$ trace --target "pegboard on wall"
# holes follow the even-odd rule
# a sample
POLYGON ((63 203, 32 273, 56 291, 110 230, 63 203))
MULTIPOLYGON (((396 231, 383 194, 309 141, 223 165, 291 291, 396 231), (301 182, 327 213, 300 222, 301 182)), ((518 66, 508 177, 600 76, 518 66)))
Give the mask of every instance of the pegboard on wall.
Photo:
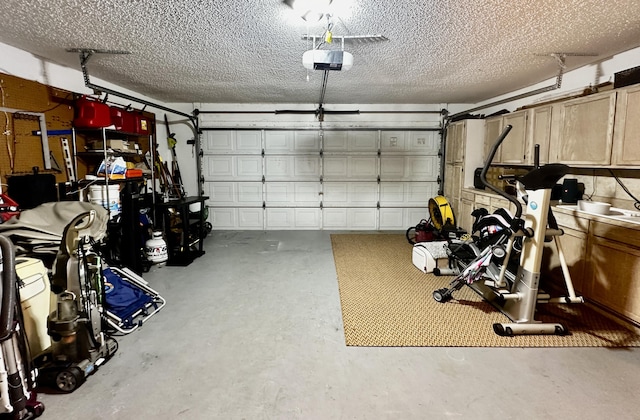
POLYGON ((37 168, 40 173, 55 173, 57 183, 67 181, 61 138, 71 139, 71 134, 51 135, 51 131, 71 131, 74 112, 73 103, 74 93, 10 75, 0 73, 0 105, 2 109, 0 116, 0 175, 2 184, 6 184, 7 175, 33 173, 33 168, 37 168), (49 141, 43 146, 43 138, 37 133, 41 131, 40 117, 33 114, 44 114, 49 141), (52 170, 45 170, 45 158, 47 148, 52 170))

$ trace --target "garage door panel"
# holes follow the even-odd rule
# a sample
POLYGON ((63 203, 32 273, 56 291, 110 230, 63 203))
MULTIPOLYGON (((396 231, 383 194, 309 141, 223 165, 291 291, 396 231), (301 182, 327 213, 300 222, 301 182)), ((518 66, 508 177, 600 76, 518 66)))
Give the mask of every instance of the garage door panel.
POLYGON ((261 142, 262 131, 244 131, 225 130, 221 131, 208 131, 203 138, 202 147, 203 154, 229 154, 234 153, 261 154, 262 147, 261 142))
POLYGON ((203 156, 203 173, 206 181, 239 180, 257 181, 262 179, 262 158, 259 156, 203 156))
POLYGON ((257 182, 210 182, 206 184, 207 194, 210 199, 206 202, 210 205, 227 206, 261 206, 263 201, 262 194, 262 184, 257 182))
POLYGON ((408 187, 406 184, 398 182, 381 182, 380 189, 380 205, 383 206, 392 206, 390 205, 400 206, 405 204, 406 191, 405 191, 408 187))
POLYGON ((356 209, 347 209, 348 223, 349 229, 357 229, 372 230, 377 228, 377 209, 358 208, 356 209))
POLYGON ((295 226, 296 229, 311 229, 316 230, 321 228, 321 210, 318 208, 294 208, 295 226))
POLYGON ((275 181, 296 179, 297 180, 315 180, 319 181, 320 177, 320 157, 295 156, 265 156, 265 176, 267 181, 275 181))
POLYGON ((432 181, 431 182, 417 183, 411 183, 407 184, 407 193, 405 203, 413 206, 418 205, 423 207, 427 207, 429 199, 437 195, 438 182, 432 181))
POLYGON ((203 166, 203 174, 206 181, 212 181, 224 179, 225 180, 229 180, 233 179, 235 171, 234 164, 235 160, 233 156, 204 156, 202 160, 203 166))
POLYGON ((403 157, 381 157, 380 162, 380 174, 381 180, 403 180, 405 172, 404 163, 405 161, 403 157))
POLYGON ((439 167, 439 133, 416 130, 259 130, 225 130, 213 131, 204 136, 202 170, 205 180, 204 191, 209 196, 210 218, 215 220, 214 229, 328 229, 344 230, 405 229, 421 220, 412 220, 419 214, 424 218, 429 198, 437 194, 439 167))
POLYGON ((291 151, 295 153, 305 153, 320 152, 320 139, 316 131, 299 131, 295 133, 294 139, 294 143, 291 151))
POLYGON ((405 164, 406 171, 405 172, 405 179, 415 180, 434 181, 437 179, 438 173, 438 156, 413 156, 411 157, 406 157, 405 164))
POLYGON ((379 212, 380 222, 380 229, 393 229, 402 230, 407 229, 410 225, 405 224, 404 214, 404 210, 401 208, 381 208, 379 212))
POLYGON ((301 229, 312 229, 316 230, 321 228, 320 217, 321 213, 319 208, 269 208, 265 209, 266 225, 266 229, 280 229, 284 230, 301 229))
POLYGON ((214 229, 234 229, 238 227, 237 218, 237 209, 229 208, 211 208, 209 211, 209 220, 212 225, 214 229))
POLYGON ((293 141, 294 131, 266 131, 265 136, 265 154, 280 153, 289 152, 291 148, 293 141))
POLYGON ((319 181, 321 173, 320 166, 320 157, 310 157, 296 156, 292 158, 293 160, 294 174, 294 178, 298 180, 314 180, 319 181))
POLYGON ((255 230, 259 229, 260 230, 264 228, 264 210, 261 208, 238 208, 238 228, 240 229, 255 230))
POLYGON ((348 151, 348 131, 325 131, 323 134, 323 150, 326 152, 344 152, 348 151))
POLYGON ((261 180, 263 171, 262 166, 262 158, 259 156, 239 156, 235 158, 236 160, 236 171, 235 175, 238 179, 247 180, 261 180))
POLYGON ((408 151, 415 153, 418 153, 426 155, 438 155, 440 147, 440 137, 439 132, 433 131, 413 131, 408 133, 409 134, 408 151))
POLYGON ((238 131, 236 138, 236 150, 241 153, 262 154, 262 131, 238 131))
POLYGON ((338 179, 342 180, 347 179, 348 173, 348 161, 347 157, 343 157, 325 156, 324 158, 323 165, 324 179, 338 179))
POLYGON ((273 182, 265 184, 266 198, 266 205, 293 206, 319 206, 320 202, 320 187, 319 183, 314 183, 304 182, 300 183, 288 182, 273 182))
POLYGON ((263 197, 262 187, 262 183, 258 182, 245 182, 241 183, 236 183, 237 198, 236 199, 238 204, 242 206, 252 205, 253 206, 258 206, 262 205, 263 197))
POLYGON ((381 146, 380 148, 382 153, 404 153, 408 151, 406 140, 406 133, 403 131, 383 131, 381 135, 381 146))
POLYGON ((342 206, 347 207, 349 200, 349 184, 346 182, 325 182, 323 185, 323 206, 342 206))
POLYGON ((348 151, 353 152, 369 152, 373 153, 377 152, 378 148, 378 131, 352 131, 348 133, 348 151))
POLYGON ((378 171, 377 157, 348 157, 348 175, 350 179, 377 179, 378 171))
POLYGON ((235 183, 231 182, 212 182, 207 184, 207 196, 210 196, 206 203, 209 205, 233 205, 237 204, 236 198, 235 187, 235 183))
POLYGON ((381 157, 381 180, 414 181, 427 181, 436 180, 438 175, 438 156, 406 156, 402 157, 398 156, 386 157, 381 157))
POLYGON ((378 187, 377 183, 371 183, 362 182, 358 183, 349 183, 348 188, 349 193, 348 194, 349 198, 347 203, 349 206, 360 207, 376 207, 378 200, 378 187))
POLYGON ((230 153, 234 151, 234 140, 235 132, 230 130, 228 131, 208 131, 204 137, 202 144, 203 153, 230 153))

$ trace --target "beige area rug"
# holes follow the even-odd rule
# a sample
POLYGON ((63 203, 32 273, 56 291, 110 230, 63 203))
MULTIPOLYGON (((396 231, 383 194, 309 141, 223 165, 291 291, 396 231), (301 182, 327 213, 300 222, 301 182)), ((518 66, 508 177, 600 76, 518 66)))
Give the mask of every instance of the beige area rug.
POLYGON ((453 277, 439 277, 421 272, 413 266, 411 259, 412 247, 403 235, 393 234, 333 234, 331 238, 338 279, 346 345, 351 346, 441 346, 478 347, 640 347, 640 336, 610 320, 586 305, 580 304, 569 305, 539 304, 536 319, 548 322, 560 322, 568 327, 570 334, 565 336, 528 336, 502 337, 494 334, 492 324, 498 322, 508 322, 508 318, 482 299, 467 286, 454 293, 454 298, 446 303, 438 303, 432 297, 432 291, 447 286, 453 277))

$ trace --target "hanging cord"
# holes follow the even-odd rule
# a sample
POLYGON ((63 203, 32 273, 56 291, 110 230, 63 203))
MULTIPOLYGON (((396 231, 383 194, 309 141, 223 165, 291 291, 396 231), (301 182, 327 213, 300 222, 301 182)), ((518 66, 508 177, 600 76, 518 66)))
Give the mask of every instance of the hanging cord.
POLYGON ((592 179, 593 191, 590 195, 584 194, 587 200, 591 201, 593 196, 595 195, 597 188, 596 172, 597 171, 593 170, 592 179))
POLYGON ((634 207, 638 210, 640 210, 640 200, 634 196, 615 174, 612 169, 608 168, 608 170, 622 188, 634 201, 634 207))
MULTIPOLYGON (((5 122, 4 129, 2 133, 5 137, 5 141, 9 157, 9 161, 10 165, 11 173, 13 173, 14 165, 14 156, 12 146, 10 141, 10 137, 13 131, 9 127, 9 115, 7 111, 3 111, 5 118, 5 122)), ((5 93, 3 85, 3 81, 0 81, 0 92, 2 108, 5 108, 5 93)))

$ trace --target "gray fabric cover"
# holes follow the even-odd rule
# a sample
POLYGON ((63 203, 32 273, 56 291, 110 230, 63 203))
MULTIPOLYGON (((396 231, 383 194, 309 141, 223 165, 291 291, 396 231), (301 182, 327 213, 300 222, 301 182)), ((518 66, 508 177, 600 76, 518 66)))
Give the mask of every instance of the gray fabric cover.
POLYGON ((22 211, 19 216, 15 216, 0 225, 0 234, 9 237, 16 245, 19 251, 26 251, 53 253, 57 252, 66 226, 78 215, 92 210, 96 210, 96 221, 87 229, 87 233, 96 240, 102 239, 106 234, 109 212, 100 205, 86 202, 74 201, 63 201, 61 202, 51 202, 42 204, 36 208, 22 211))

